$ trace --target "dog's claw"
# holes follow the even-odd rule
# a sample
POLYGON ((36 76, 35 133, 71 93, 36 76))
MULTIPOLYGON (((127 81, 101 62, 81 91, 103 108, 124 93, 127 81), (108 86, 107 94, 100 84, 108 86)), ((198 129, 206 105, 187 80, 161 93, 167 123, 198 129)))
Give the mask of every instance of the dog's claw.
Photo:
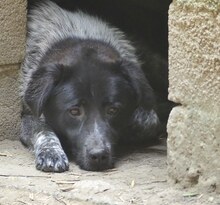
POLYGON ((40 153, 36 156, 36 161, 35 161, 37 170, 41 170, 47 172, 63 172, 68 170, 69 168, 69 163, 66 154, 60 149, 42 149, 40 153))

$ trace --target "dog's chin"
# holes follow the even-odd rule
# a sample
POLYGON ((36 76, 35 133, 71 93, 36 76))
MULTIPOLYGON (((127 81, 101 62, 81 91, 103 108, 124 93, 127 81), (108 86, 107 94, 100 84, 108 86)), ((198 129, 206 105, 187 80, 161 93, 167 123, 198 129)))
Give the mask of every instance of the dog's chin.
POLYGON ((99 172, 107 170, 112 169, 114 168, 114 164, 112 163, 106 166, 94 166, 87 164, 82 164, 84 163, 80 164, 79 163, 79 167, 84 170, 88 171, 92 171, 99 172))
POLYGON ((114 162, 111 160, 110 160, 107 162, 103 164, 95 164, 91 162, 86 158, 77 157, 77 163, 80 168, 87 171, 98 171, 96 172, 104 171, 109 169, 113 169, 114 167, 114 162))

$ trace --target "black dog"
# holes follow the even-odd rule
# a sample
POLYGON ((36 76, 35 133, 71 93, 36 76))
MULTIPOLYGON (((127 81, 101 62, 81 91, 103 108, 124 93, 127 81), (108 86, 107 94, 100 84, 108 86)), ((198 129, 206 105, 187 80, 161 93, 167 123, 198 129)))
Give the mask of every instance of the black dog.
POLYGON ((62 9, 54 3, 49 2, 40 4, 29 12, 28 25, 27 54, 22 69, 22 76, 23 80, 22 91, 23 110, 22 117, 22 127, 21 142, 34 149, 37 170, 60 172, 68 170, 69 164, 65 152, 70 151, 81 168, 87 170, 103 170, 113 167, 114 146, 121 140, 128 141, 146 141, 155 137, 159 124, 159 120, 153 108, 155 103, 153 92, 141 69, 134 48, 121 31, 108 25, 99 19, 80 12, 70 12, 62 9))

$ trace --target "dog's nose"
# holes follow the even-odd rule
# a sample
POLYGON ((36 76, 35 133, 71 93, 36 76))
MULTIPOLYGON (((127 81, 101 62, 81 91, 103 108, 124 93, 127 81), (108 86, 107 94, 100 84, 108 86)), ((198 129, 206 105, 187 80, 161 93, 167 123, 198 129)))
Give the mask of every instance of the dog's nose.
POLYGON ((98 169, 98 167, 102 168, 100 167, 107 165, 109 161, 109 152, 105 151, 107 150, 101 149, 92 149, 89 153, 89 159, 91 164, 92 162, 92 164, 97 166, 98 169))

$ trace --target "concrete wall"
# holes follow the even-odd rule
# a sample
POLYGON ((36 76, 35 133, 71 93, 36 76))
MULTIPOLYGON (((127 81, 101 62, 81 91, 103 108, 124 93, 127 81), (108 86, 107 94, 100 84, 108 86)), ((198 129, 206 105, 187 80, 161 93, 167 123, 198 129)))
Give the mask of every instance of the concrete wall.
POLYGON ((181 184, 187 187, 194 185, 198 185, 198 187, 208 190, 220 192, 220 0, 174 0, 170 7, 169 14, 169 81, 170 85, 169 90, 169 99, 182 105, 175 108, 171 113, 168 124, 168 172, 170 181, 181 184))
POLYGON ((26 0, 0 0, 0 140, 5 138, 14 139, 18 139, 19 129, 19 119, 20 113, 19 94, 18 71, 19 73, 20 64, 24 56, 25 45, 26 27, 26 0))

